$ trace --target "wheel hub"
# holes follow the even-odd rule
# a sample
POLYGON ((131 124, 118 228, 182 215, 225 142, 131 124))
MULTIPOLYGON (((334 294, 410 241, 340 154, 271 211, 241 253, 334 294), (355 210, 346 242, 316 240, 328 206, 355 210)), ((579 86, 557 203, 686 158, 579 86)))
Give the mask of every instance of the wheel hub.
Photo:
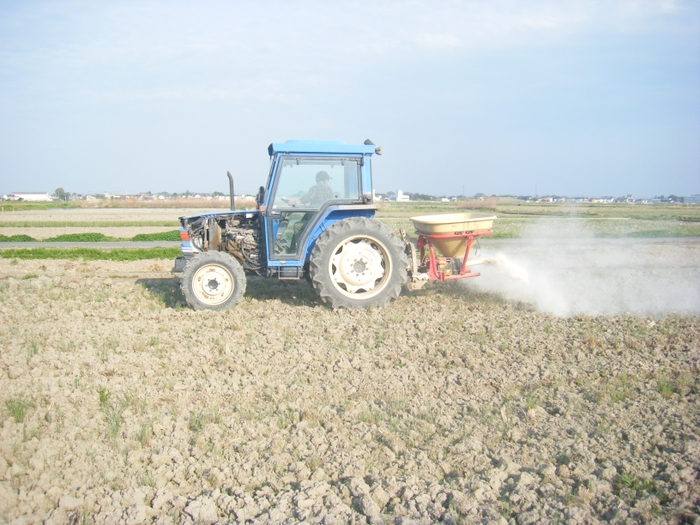
POLYGON ((344 243, 331 259, 331 265, 333 280, 344 288, 348 293, 355 293, 361 290, 368 292, 374 289, 378 280, 384 276, 385 270, 383 263, 383 253, 372 243, 366 239, 344 243))
POLYGON ((193 291, 199 300, 209 305, 217 305, 227 300, 233 292, 234 288, 234 284, 232 276, 223 266, 213 265, 203 266, 195 275, 193 281, 193 291))

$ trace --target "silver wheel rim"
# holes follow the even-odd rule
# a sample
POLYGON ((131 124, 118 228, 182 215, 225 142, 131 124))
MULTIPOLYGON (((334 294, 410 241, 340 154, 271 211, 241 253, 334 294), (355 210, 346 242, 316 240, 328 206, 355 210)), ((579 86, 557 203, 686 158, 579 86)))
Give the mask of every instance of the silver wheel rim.
POLYGON ((340 293, 352 299, 361 299, 370 298, 380 293, 391 275, 390 258, 386 249, 382 244, 374 239, 366 237, 356 237, 345 240, 335 248, 329 262, 329 273, 333 284, 340 293))
POLYGON ((200 302, 209 306, 215 306, 223 303, 230 298, 233 293, 235 286, 232 274, 223 266, 212 264, 204 266, 196 271, 192 280, 192 288, 195 296, 200 302))

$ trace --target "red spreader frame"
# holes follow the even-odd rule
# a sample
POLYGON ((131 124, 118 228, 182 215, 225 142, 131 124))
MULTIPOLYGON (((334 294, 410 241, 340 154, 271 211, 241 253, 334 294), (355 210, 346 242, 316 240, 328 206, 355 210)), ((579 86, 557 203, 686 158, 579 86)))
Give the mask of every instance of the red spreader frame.
POLYGON ((476 238, 492 234, 492 230, 474 232, 447 234, 429 234, 418 232, 417 251, 420 256, 420 266, 428 269, 427 273, 430 280, 437 280, 444 281, 475 277, 481 275, 467 268, 467 264, 472 245, 476 238), (458 274, 448 274, 443 270, 439 270, 440 262, 444 262, 449 258, 436 256, 436 251, 433 245, 430 241, 434 239, 454 239, 457 238, 466 238, 467 240, 461 267, 458 274))

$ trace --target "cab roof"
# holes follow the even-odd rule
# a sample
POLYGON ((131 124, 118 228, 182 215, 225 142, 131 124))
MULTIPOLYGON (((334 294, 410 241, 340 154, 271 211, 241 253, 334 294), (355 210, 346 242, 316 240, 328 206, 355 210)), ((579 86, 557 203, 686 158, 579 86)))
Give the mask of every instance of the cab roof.
POLYGON ((273 143, 269 145, 268 152, 270 156, 278 153, 291 154, 353 154, 370 155, 375 153, 376 147, 374 144, 347 144, 341 141, 325 141, 303 140, 289 140, 283 143, 273 143))

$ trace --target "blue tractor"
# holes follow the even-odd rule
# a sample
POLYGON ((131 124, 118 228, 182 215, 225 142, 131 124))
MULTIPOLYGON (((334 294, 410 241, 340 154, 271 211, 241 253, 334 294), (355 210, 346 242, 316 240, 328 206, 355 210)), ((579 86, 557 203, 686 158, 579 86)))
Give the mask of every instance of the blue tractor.
POLYGON ((195 309, 226 309, 241 301, 246 288, 246 272, 283 280, 308 279, 323 301, 333 308, 353 308, 382 307, 398 297, 404 284, 409 280, 410 249, 390 228, 374 219, 376 208, 372 189, 371 156, 382 151, 367 139, 364 144, 352 145, 337 141, 293 141, 269 144, 271 163, 266 186, 259 189, 256 197, 257 209, 235 210, 233 198, 233 181, 231 177, 231 210, 180 218, 183 256, 176 260, 175 271, 181 271, 181 289, 188 304, 195 309))

